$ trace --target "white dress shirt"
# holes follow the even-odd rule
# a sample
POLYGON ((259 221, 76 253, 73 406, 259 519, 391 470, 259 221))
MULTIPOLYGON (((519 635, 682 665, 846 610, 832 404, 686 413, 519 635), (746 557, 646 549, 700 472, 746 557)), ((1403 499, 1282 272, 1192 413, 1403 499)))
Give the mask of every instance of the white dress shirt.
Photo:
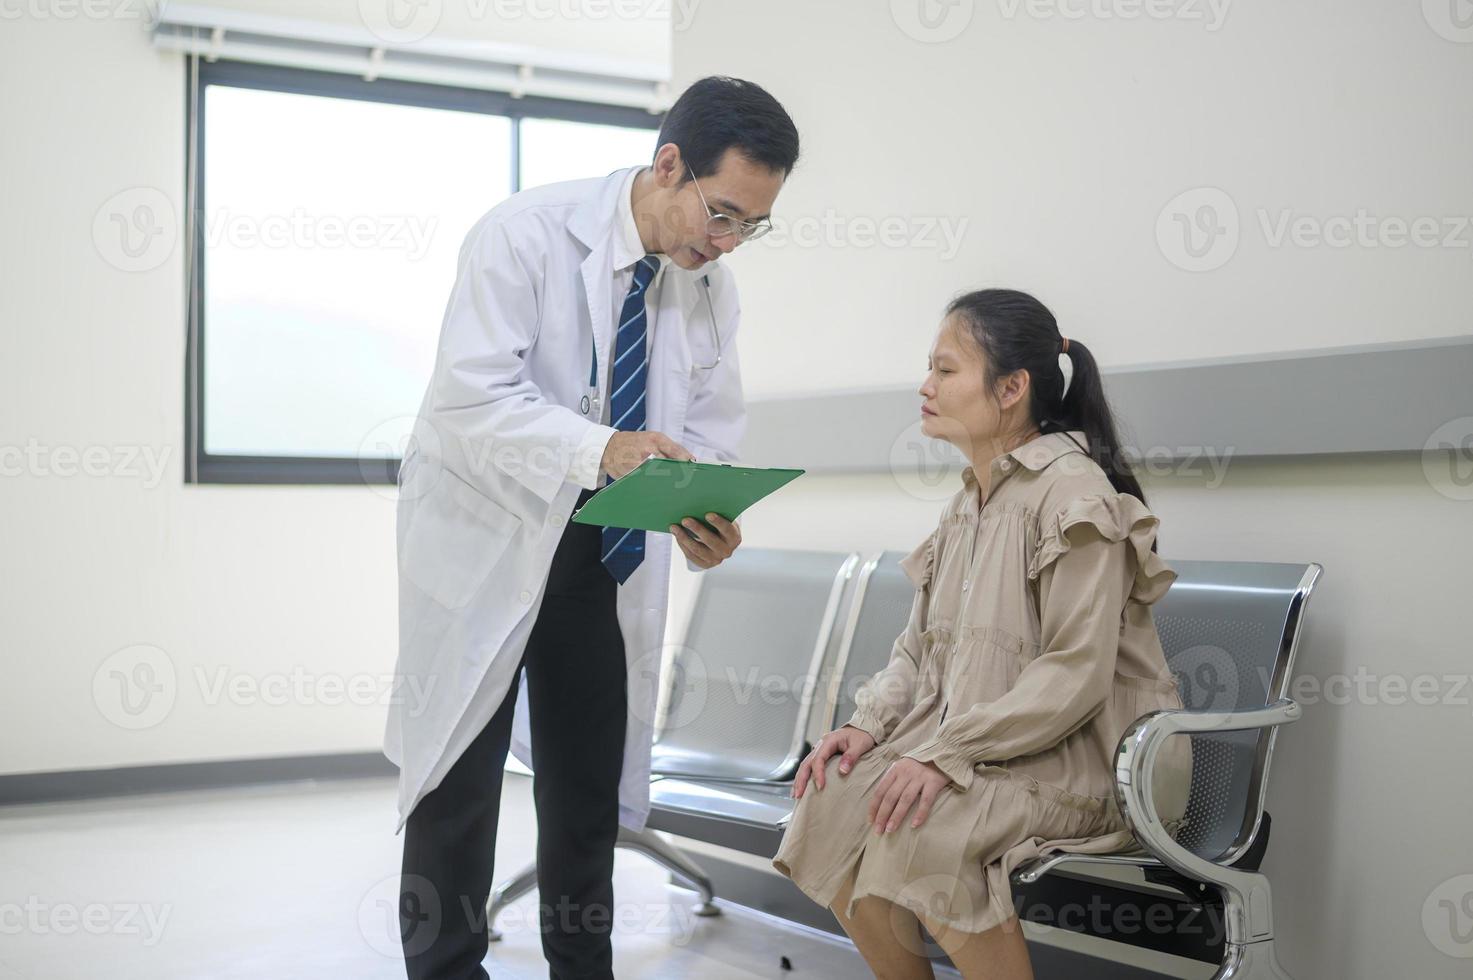
MULTIPOLYGON (((615 328, 615 346, 620 318, 627 295, 633 283, 634 267, 646 254, 632 210, 631 194, 634 181, 640 174, 648 171, 648 167, 632 170, 625 180, 618 195, 615 221, 620 233, 614 240, 612 268, 611 320, 615 328)), ((666 268, 671 263, 668 255, 660 254, 655 276, 645 292, 647 325, 645 341, 647 358, 654 327, 656 304, 651 301, 658 293, 666 268)), ((605 379, 604 390, 613 392, 612 376, 615 347, 611 346, 607 363, 602 366, 605 379)), ((603 400, 600 411, 600 425, 611 425, 612 397, 603 400)), ((598 487, 609 482, 607 475, 600 470, 598 487)))

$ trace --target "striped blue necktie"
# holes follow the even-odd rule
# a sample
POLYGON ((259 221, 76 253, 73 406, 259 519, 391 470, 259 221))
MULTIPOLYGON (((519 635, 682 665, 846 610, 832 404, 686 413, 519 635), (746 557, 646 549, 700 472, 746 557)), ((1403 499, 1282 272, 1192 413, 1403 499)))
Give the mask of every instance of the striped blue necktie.
MULTIPOLYGON (((646 422, 647 326, 645 291, 658 268, 658 257, 646 254, 635 266, 633 283, 623 305, 615 340, 612 385, 613 393, 610 399, 612 426, 622 431, 644 430, 646 422)), ((619 584, 625 583, 643 560, 646 532, 642 529, 605 527, 602 532, 602 562, 619 584)))

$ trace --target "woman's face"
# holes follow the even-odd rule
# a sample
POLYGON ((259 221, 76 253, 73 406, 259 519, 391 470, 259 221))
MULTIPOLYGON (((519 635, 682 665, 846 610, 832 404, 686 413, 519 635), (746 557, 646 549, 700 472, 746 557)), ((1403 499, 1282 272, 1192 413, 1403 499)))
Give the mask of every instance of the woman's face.
POLYGON ((1026 406, 1027 372, 1020 371, 998 382, 997 397, 987 390, 984 355, 971 336, 965 321, 955 313, 942 320, 928 359, 928 373, 918 392, 924 399, 922 410, 922 434, 952 443, 970 457, 976 448, 990 445, 1000 437, 1019 410, 1026 406))

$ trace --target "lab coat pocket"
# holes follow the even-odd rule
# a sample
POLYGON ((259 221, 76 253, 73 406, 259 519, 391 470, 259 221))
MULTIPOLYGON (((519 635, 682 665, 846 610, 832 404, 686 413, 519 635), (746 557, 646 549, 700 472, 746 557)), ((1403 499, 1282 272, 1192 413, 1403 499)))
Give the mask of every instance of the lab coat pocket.
POLYGON ((408 530, 400 562, 402 576, 441 605, 451 609, 463 607, 474 596, 503 555, 521 525, 521 519, 449 471, 442 469, 434 485, 421 497, 408 530))

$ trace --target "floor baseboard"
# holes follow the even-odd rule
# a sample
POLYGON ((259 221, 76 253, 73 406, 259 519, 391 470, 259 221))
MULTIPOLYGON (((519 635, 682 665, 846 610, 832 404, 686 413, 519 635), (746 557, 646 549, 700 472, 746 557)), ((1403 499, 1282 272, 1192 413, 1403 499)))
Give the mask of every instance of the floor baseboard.
POLYGON ((0 775, 0 805, 69 801, 294 781, 396 776, 399 769, 380 752, 356 752, 283 757, 254 758, 0 775))

